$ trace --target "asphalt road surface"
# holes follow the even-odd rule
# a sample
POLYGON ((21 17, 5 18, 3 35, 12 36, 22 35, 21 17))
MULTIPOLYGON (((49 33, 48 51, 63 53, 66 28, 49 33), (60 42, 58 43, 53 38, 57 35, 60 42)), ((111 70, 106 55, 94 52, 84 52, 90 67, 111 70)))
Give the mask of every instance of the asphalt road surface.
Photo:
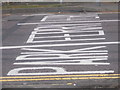
POLYGON ((82 13, 76 14, 73 13, 69 14, 43 14, 15 15, 4 16, 2 20, 3 29, 2 36, 3 45, 0 49, 2 49, 2 63, 3 77, 0 78, 3 83, 3 88, 14 88, 12 87, 19 88, 118 88, 119 84, 118 80, 119 76, 118 61, 118 22, 117 13, 108 13, 104 14, 100 13, 82 13))

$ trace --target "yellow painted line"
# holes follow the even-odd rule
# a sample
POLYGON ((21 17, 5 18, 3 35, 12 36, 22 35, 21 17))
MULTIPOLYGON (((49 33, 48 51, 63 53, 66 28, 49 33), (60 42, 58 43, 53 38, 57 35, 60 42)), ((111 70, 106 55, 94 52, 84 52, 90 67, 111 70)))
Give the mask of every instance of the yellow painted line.
POLYGON ((4 79, 13 78, 39 78, 43 77, 41 78, 46 77, 78 77, 82 76, 80 77, 85 76, 119 76, 120 74, 87 74, 85 75, 59 75, 45 76, 19 76, 15 77, 17 76, 9 77, 0 77, 0 79, 4 79))
POLYGON ((54 85, 73 85, 73 83, 67 83, 65 84, 51 84, 54 85))
POLYGON ((55 86, 56 85, 66 85, 64 84, 51 84, 55 86))
POLYGON ((72 85, 74 83, 67 83, 67 85, 72 85))
POLYGON ((0 80, 0 81, 4 82, 17 81, 40 81, 53 80, 74 80, 87 79, 113 79, 120 78, 120 77, 80 77, 76 78, 50 78, 36 79, 12 79, 4 80, 0 80))

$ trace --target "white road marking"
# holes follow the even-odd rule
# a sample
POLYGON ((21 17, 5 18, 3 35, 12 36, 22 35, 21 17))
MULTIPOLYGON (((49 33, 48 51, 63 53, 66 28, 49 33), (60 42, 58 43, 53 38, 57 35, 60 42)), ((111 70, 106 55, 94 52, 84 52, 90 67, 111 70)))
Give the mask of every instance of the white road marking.
POLYGON ((67 34, 64 34, 65 37, 69 37, 71 35, 67 34))
POLYGON ((21 15, 24 16, 36 16, 47 15, 51 15, 49 14, 30 14, 28 15, 21 15))
MULTIPOLYGON (((51 53, 45 53, 43 52, 42 54, 41 52, 22 52, 21 54, 38 54, 44 56, 66 55, 61 53, 61 54, 58 54, 57 53, 55 54, 55 52, 54 53, 51 52, 51 53)), ((83 51, 82 54, 80 53, 79 55, 78 53, 72 54, 72 55, 82 56, 82 55, 105 55, 109 53, 99 53, 97 52, 97 53, 94 53, 92 52, 92 53, 90 53, 88 52, 88 53, 84 53, 83 51)), ((68 56, 70 56, 68 55, 68 56)), ((71 54, 70 54, 71 55, 71 54)))
POLYGON ((31 34, 29 37, 29 38, 26 43, 28 43, 33 41, 35 37, 35 34, 31 34))
MULTIPOLYGON (((59 24, 63 23, 65 24, 68 23, 66 24, 73 23, 71 24, 76 23, 90 23, 99 22, 103 23, 101 22, 114 22, 118 21, 116 22, 120 21, 120 20, 97 20, 93 21, 76 21, 66 22, 68 21, 64 22, 44 22, 45 23, 58 24, 59 23, 59 24)), ((40 24, 40 23, 39 22, 39 24, 40 24)))
POLYGON ((92 30, 90 31, 94 30, 92 31, 102 29, 102 27, 93 27, 89 28, 84 28, 80 30, 92 30))
POLYGON ((80 46, 87 45, 109 45, 120 44, 120 42, 116 41, 112 42, 98 42, 84 43, 76 43, 62 44, 51 44, 47 45, 49 44, 39 45, 30 45, 16 46, 6 46, 0 47, 0 49, 13 49, 20 48, 33 47, 55 47, 56 45, 56 47, 69 46, 77 46, 82 45, 80 46))
POLYGON ((62 29, 66 30, 67 29, 69 28, 67 27, 62 27, 62 29))
POLYGON ((96 71, 81 71, 67 72, 64 68, 60 67, 26 67, 22 68, 19 68, 13 69, 10 71, 9 71, 7 75, 54 75, 61 74, 59 75, 64 74, 87 74, 100 73, 100 74, 103 73, 114 73, 114 71, 112 70, 96 71), (49 69, 56 71, 54 72, 45 72, 43 73, 44 72, 40 73, 42 72, 38 73, 39 72, 33 73, 23 73, 22 71, 22 73, 19 71, 32 70, 38 70, 39 69, 43 70, 42 69, 44 70, 45 69, 51 70, 49 69))
POLYGON ((99 31, 99 35, 105 35, 104 32, 105 31, 99 31))
POLYGON ((74 51, 80 51, 91 50, 103 48, 106 48, 106 46, 93 46, 95 47, 90 47, 78 49, 71 50, 74 51))
POLYGON ((98 54, 94 53, 90 53, 76 54, 68 54, 70 55, 66 54, 50 54, 52 53, 48 54, 49 53, 45 54, 40 54, 36 52, 32 53, 31 52, 29 53, 30 52, 25 53, 27 52, 23 53, 26 55, 23 55, 19 56, 15 59, 20 61, 23 60, 38 60, 38 59, 40 60, 36 62, 37 61, 28 62, 30 61, 25 62, 13 63, 15 64, 19 64, 19 65, 23 64, 27 64, 31 65, 29 64, 36 65, 49 65, 47 64, 52 65, 109 65, 109 63, 99 62, 94 62, 96 61, 100 61, 107 60, 108 56, 83 56, 86 55, 104 55, 109 53, 96 53, 98 54), (49 59, 54 59, 51 61, 39 61, 42 60, 48 58, 46 59, 48 60, 49 59), (53 60, 55 59, 63 59, 61 60, 63 61, 57 60, 53 60), (63 60, 64 59, 68 58, 66 59, 73 59, 71 60, 63 60), (41 56, 43 57, 43 56, 47 58, 42 58, 41 57, 41 56), (32 58, 29 58, 30 55, 32 58), (54 56, 55 57, 50 57, 50 56, 54 56), (77 57, 79 60, 76 60, 77 57), (81 58, 83 59, 80 59, 81 58))
POLYGON ((41 21, 45 21, 48 17, 49 16, 45 16, 41 21))
MULTIPOLYGON (((101 20, 97 21, 78 21, 71 22, 73 21, 69 22, 65 21, 67 22, 43 22, 45 23, 56 24, 61 23, 59 24, 63 23, 65 24, 68 23, 66 24, 73 23, 84 23, 85 22, 85 23, 89 22, 93 23, 91 22, 102 22, 100 23, 105 22, 116 22, 120 21, 120 20, 101 20)), ((19 23, 16 25, 32 25, 41 24, 43 23, 37 22, 35 23, 19 23)))
MULTIPOLYGON (((66 33, 68 34, 64 34, 65 39, 66 41, 70 41, 71 39, 71 37, 68 37, 71 35, 67 33, 69 33, 69 32, 65 30, 61 30, 65 33, 66 33)), ((56 41, 57 41, 57 40, 56 39, 56 41)), ((58 39, 58 41, 59 41, 59 40, 58 39)))
POLYGON ((92 58, 90 59, 97 58, 108 58, 108 56, 87 56, 73 57, 65 57, 65 55, 60 57, 41 57, 40 54, 30 54, 28 55, 21 55, 16 58, 16 60, 39 60, 50 59, 48 60, 55 59, 85 59, 92 58), (30 57, 30 56, 34 56, 35 57, 30 57), (38 56, 39 56, 39 57, 38 58, 38 56))
POLYGON ((71 17, 69 17, 68 16, 67 21, 70 21, 71 19, 71 17))
MULTIPOLYGON (((84 48, 71 50, 66 51, 65 49, 65 51, 61 50, 57 50, 45 49, 31 48, 21 48, 21 50, 30 51, 33 51, 31 53, 34 51, 41 51, 38 53, 75 53, 76 51, 76 53, 80 52, 84 53, 82 52, 88 52, 86 53, 91 52, 109 52, 106 50, 95 50, 98 49, 106 48, 106 46, 95 46, 93 47, 89 46, 84 48), (85 51, 86 50, 88 51, 85 51), (93 51, 90 51, 91 50, 93 51)), ((26 54, 25 51, 24 53, 20 53, 22 54, 26 54)), ((31 52, 29 52, 29 53, 30 53, 31 52)))
MULTIPOLYGON (((105 46, 91 46, 94 45, 104 45, 119 44, 120 42, 97 42, 99 41, 88 43, 69 43, 65 41, 66 40, 67 40, 72 41, 99 40, 103 40, 106 38, 93 38, 77 39, 71 40, 71 37, 81 36, 86 36, 83 35, 70 35, 69 33, 89 32, 96 32, 100 34, 86 34, 87 37, 88 36, 92 36, 97 35, 95 36, 104 35, 104 31, 103 31, 101 26, 101 22, 105 22, 116 21, 116 20, 97 20, 97 18, 99 19, 99 16, 95 15, 91 16, 93 17, 94 16, 95 21, 71 21, 70 23, 69 20, 71 20, 72 16, 68 17, 66 23, 64 20, 64 16, 62 20, 59 19, 61 19, 61 15, 58 15, 56 18, 55 16, 57 15, 51 17, 50 20, 54 22, 49 22, 48 16, 46 16, 41 20, 42 22, 37 24, 42 24, 40 25, 42 26, 39 25, 39 27, 34 29, 35 31, 32 32, 27 42, 28 43, 35 42, 33 43, 48 42, 65 42, 67 43, 57 44, 50 44, 34 45, 16 46, 10 46, 0 47, 0 49, 7 49, 22 48, 20 49, 25 51, 20 53, 22 54, 16 58, 17 62, 13 64, 16 65, 48 65, 48 67, 27 67, 12 69, 9 73, 8 71, 8 75, 47 75, 66 74, 80 74, 99 73, 114 73, 114 71, 113 70, 95 71, 81 71, 75 70, 77 71, 68 72, 65 68, 61 67, 49 67, 49 65, 97 65, 110 65, 110 63, 107 63, 106 60, 108 60, 108 51, 106 50, 104 50, 102 49, 107 47, 105 46), (65 39, 65 40, 49 40, 41 41, 34 40, 34 38, 44 38, 43 36, 37 37, 35 37, 35 34, 59 34, 57 33, 62 33, 65 35, 63 36, 56 36, 59 37, 65 37, 65 39), (56 50, 38 49, 41 47, 53 47, 60 46, 58 47, 67 46, 76 46, 78 45, 87 46, 87 48, 83 47, 85 48, 76 49, 67 51, 56 50), (20 71, 31 70, 38 70, 38 69, 42 70, 47 69, 49 70, 46 72, 32 72, 32 71, 28 73, 24 72, 20 72, 20 71), (93 23, 91 24, 88 24, 88 26, 77 26, 76 22, 77 23, 85 23, 83 22, 87 23, 88 22, 88 23, 92 22, 93 23), (80 31, 71 30, 71 29, 75 29, 79 27, 80 31), (59 22, 55 22, 53 19, 54 19, 57 21, 57 18, 59 22), (62 22, 62 25, 55 25, 57 24, 61 24, 62 22), (54 72, 49 71, 51 70, 54 70, 54 72), (59 30, 63 32, 58 32, 59 30), (85 30, 86 31, 81 31, 81 30, 85 30), (95 24, 93 24, 95 22, 97 23, 95 24), (46 22, 47 17, 48 19, 46 22), (48 31, 47 32, 47 33, 44 32, 48 31), (100 29, 102 30, 97 30, 100 29), (55 32, 50 32, 53 31, 55 32), (67 25, 68 23, 68 27, 67 25), (62 27, 62 31, 61 29, 62 27), (35 48, 36 46, 36 50, 35 48)), ((50 37, 47 36, 47 38, 55 38, 55 35, 50 37)), ((25 24, 26 23, 21 24, 20 23, 17 25, 26 25, 29 23, 25 24)), ((37 23, 32 23, 29 25, 35 24, 37 23)), ((90 16, 88 15, 88 17, 92 17, 90 16)), ((86 24, 82 24, 80 25, 84 25, 86 24)))
POLYGON ((73 24, 75 23, 71 24, 72 23, 68 24, 56 24, 58 25, 54 24, 55 25, 49 24, 45 24, 45 26, 43 26, 43 25, 34 29, 35 30, 43 29, 44 27, 44 29, 48 28, 57 27, 64 27, 61 29, 65 29, 63 28, 67 26, 73 27, 74 25, 74 27, 79 26, 87 26, 85 27, 92 26, 101 26, 101 23, 85 23, 79 24, 81 23, 77 23, 73 24))
POLYGON ((101 51, 103 52, 101 53, 104 54, 102 55, 107 54, 102 51, 106 51, 107 50, 99 50, 101 48, 105 48, 107 46, 95 46, 93 47, 89 47, 85 48, 77 49, 66 51, 56 50, 42 49, 36 49, 26 48, 22 48, 22 50, 33 51, 31 52, 24 52, 20 53, 23 55, 17 57, 16 60, 33 60, 48 59, 76 59, 74 58, 78 59, 83 58, 88 58, 86 59, 91 58, 93 59, 94 58, 100 58, 98 59, 103 58, 101 59, 109 57, 107 56, 89 56, 90 55, 93 54, 93 51, 98 51, 96 52, 101 51), (74 53, 78 52, 77 53, 79 52, 77 51, 85 51, 86 49, 86 53, 84 52, 83 54, 83 52, 78 55, 79 54, 73 54, 74 53), (72 54, 67 54, 63 54, 64 53, 66 52, 68 53, 72 52, 72 54), (81 55, 88 55, 88 56, 83 56, 79 57, 81 55), (61 53, 62 52, 62 54, 58 54, 56 54, 57 52, 61 53), (34 51, 41 51, 39 52, 32 52, 34 51), (52 55, 54 57, 49 57, 52 55), (47 56, 45 57, 40 57, 42 56, 47 56), (89 53, 90 50, 92 53, 89 53), (51 52, 49 55, 48 52, 51 52), (46 53, 47 54, 44 53, 45 51, 46 53), (54 54, 52 53, 53 51, 54 53, 54 54), (95 49, 99 49, 97 50, 95 49))
MULTIPOLYGON (((72 39, 69 37, 68 36, 70 36, 67 31, 64 30, 62 30, 63 32, 47 32, 47 33, 43 33, 43 32, 42 33, 40 32, 40 33, 38 33, 39 31, 33 31, 28 40, 27 40, 27 43, 36 43, 37 42, 38 43, 38 42, 50 42, 51 41, 51 42, 57 42, 58 41, 59 42, 59 41, 63 41, 64 40, 34 41, 34 38, 35 38, 35 34, 64 34, 65 37, 65 40, 67 40, 68 41, 72 39), (67 36, 67 37, 66 36, 67 36)), ((100 30, 94 30, 94 31, 69 31, 69 33, 82 33, 82 32, 99 32, 99 34, 102 34, 103 35, 103 31, 100 30), (102 33, 101 32, 102 32, 102 33)), ((102 40, 106 38, 95 38, 95 39, 79 39, 79 40, 102 40)))
MULTIPOLYGON (((71 41, 71 37, 70 36, 69 38, 70 34, 64 34, 66 42, 67 41, 71 41)), ((69 17, 68 16, 67 21, 70 21, 71 19, 71 17, 69 17)), ((61 28, 64 29, 64 27, 61 28)), ((67 28, 66 27, 66 29, 67 29, 67 28)))
MULTIPOLYGON (((58 62, 60 63, 55 62, 57 63, 53 62, 41 62, 37 61, 39 62, 26 62, 18 63, 14 63, 14 65, 110 65, 110 63, 104 63, 106 62, 101 63, 100 62, 98 63, 96 62, 92 63, 86 62, 82 63, 84 62, 78 63, 72 63, 74 62, 70 63, 65 63, 67 62, 63 63, 58 62)), ((80 60, 79 59, 79 61, 80 61, 80 60)), ((83 61, 83 60, 82 59, 82 61, 83 61)))
POLYGON ((89 17, 87 18, 92 17, 96 17, 97 13, 96 15, 84 15, 74 16, 70 16, 71 18, 78 17, 82 18, 83 17, 87 17, 85 18, 89 17))
MULTIPOLYGON (((88 48, 88 49, 87 48, 84 48, 84 49, 75 49, 75 50, 69 50, 69 51, 61 51, 61 50, 49 50, 49 49, 34 49, 34 48, 21 48, 21 50, 27 50, 27 51, 31 51, 31 52, 22 52, 21 54, 36 53, 32 51, 41 51, 39 52, 40 55, 41 53, 48 53, 49 54, 49 53, 53 53, 53 54, 56 53, 57 54, 57 53, 65 53, 65 54, 68 54, 68 53, 107 53, 108 51, 107 50, 92 50, 92 51, 83 51, 83 50, 88 50, 92 48, 88 48)), ((93 49, 95 49, 92 47, 93 49)), ((36 52, 37 53, 37 52, 36 52)))
MULTIPOLYGON (((84 37, 97 36, 102 35, 102 33, 98 33, 100 34, 91 34, 79 35, 71 35, 68 37, 84 37)), ((33 37, 35 38, 39 38, 37 39, 42 38, 62 38, 63 37, 64 38, 66 36, 42 36, 38 37, 33 37)), ((99 32, 100 32, 100 31, 99 30, 99 32)))
POLYGON ((102 29, 102 27, 92 27, 92 26, 75 26, 75 27, 72 27, 72 26, 71 27, 62 27, 62 29, 61 29, 61 27, 52 28, 56 26, 49 26, 49 27, 46 26, 46 27, 41 27, 36 29, 36 28, 34 29, 35 31, 61 31, 63 29, 63 30, 76 31, 75 29, 79 29, 77 30, 78 31, 78 30, 91 30, 92 31, 93 30, 94 31, 94 30, 102 29), (74 29, 74 30, 73 30, 74 29))
MULTIPOLYGON (((40 33, 42 32, 38 33, 40 31, 33 31, 32 34, 67 34, 68 32, 67 31, 65 32, 66 31, 62 32, 58 32, 56 31, 57 32, 52 32, 42 33, 44 32, 40 33)), ((82 30, 80 31, 69 31, 70 34, 71 33, 80 33, 89 32, 87 33, 92 32, 100 32, 102 30, 96 30, 90 31, 92 30, 89 31, 85 30, 87 31, 82 30)))
MULTIPOLYGON (((45 41, 40 41, 38 40, 38 41, 37 40, 33 40, 33 38, 32 39, 30 38, 30 39, 28 39, 27 43, 44 43, 44 42, 66 42, 66 41, 93 41, 93 40, 105 40, 105 38, 87 38, 87 39, 73 39, 73 40, 71 40, 71 38, 68 37, 68 36, 66 37, 65 40, 45 40, 45 41), (67 40, 65 41, 65 40, 67 40), (68 37, 68 38, 67 37, 68 37)), ((68 34, 67 34, 68 35, 68 34)), ((68 43, 68 42, 67 42, 68 43)))
MULTIPOLYGON (((64 34, 65 38, 66 41, 70 41, 72 39, 68 36, 71 36, 68 34, 64 34)), ((59 40, 58 39, 58 41, 59 41, 59 40)), ((62 41, 62 40, 61 39, 61 41, 62 41)))
POLYGON ((94 17, 97 18, 99 18, 99 16, 94 17))

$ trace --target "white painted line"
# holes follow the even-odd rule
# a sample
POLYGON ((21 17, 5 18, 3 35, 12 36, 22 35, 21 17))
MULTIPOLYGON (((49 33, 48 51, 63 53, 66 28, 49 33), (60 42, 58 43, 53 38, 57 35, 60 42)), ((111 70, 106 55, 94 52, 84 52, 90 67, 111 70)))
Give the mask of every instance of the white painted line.
POLYGON ((104 32, 105 31, 99 31, 99 35, 105 35, 104 32))
MULTIPOLYGON (((68 36, 71 36, 68 34, 64 34, 65 38, 65 40, 69 41, 70 40, 72 39, 68 36)), ((61 41, 63 41, 62 39, 61 41)))
POLYGON ((67 34, 64 34, 65 37, 69 37, 71 35, 67 34))
POLYGON ((71 24, 76 23, 85 23, 83 22, 88 23, 86 22, 90 23, 91 22, 91 23, 96 22, 114 22, 118 21, 116 22, 120 21, 120 20, 94 20, 96 21, 76 21, 66 22, 68 21, 64 22, 45 22, 45 23, 49 23, 54 24, 55 23, 55 24, 59 23, 59 24, 63 23, 65 24, 68 23, 66 24, 73 23, 71 24))
POLYGON ((54 63, 52 63, 42 62, 44 63, 40 62, 23 62, 21 63, 14 63, 14 65, 110 65, 110 63, 103 63, 105 62, 101 63, 56 63, 58 62, 54 63))
POLYGON ((66 59, 90 59, 91 58, 92 59, 97 58, 101 59, 104 58, 108 58, 108 56, 85 56, 71 57, 68 56, 68 57, 63 56, 59 57, 60 56, 52 57, 48 57, 50 56, 45 57, 41 57, 40 54, 35 54, 31 55, 22 55, 17 57, 16 60, 22 61, 23 60, 47 60, 45 59, 49 60, 53 59, 51 60, 56 59, 63 59, 61 60, 66 59), (34 57, 29 57, 29 56, 33 56, 34 57))
MULTIPOLYGON (((37 33, 40 31, 33 31, 32 34, 67 34, 68 32, 51 32, 43 33, 44 32, 37 33)), ((87 31, 82 30, 80 31, 69 31, 70 34, 71 33, 82 33, 89 32, 87 33, 92 32, 98 32, 102 30, 96 30, 90 31, 92 30, 89 31, 85 30, 87 31)))
POLYGON ((33 47, 55 47, 56 45, 56 47, 69 46, 77 46, 82 45, 80 46, 87 45, 109 45, 120 44, 120 42, 116 41, 112 42, 98 42, 84 43, 71 43, 67 44, 69 43, 63 44, 51 44, 47 45, 49 44, 39 45, 30 45, 16 46, 6 46, 0 47, 0 49, 10 49, 23 48, 30 47, 28 48, 33 47))
MULTIPOLYGON (((65 38, 66 41, 70 41, 72 39, 68 36, 70 36, 70 34, 64 34, 65 38)), ((65 30, 61 30, 65 33, 67 33, 69 32, 65 30)))
MULTIPOLYGON (((101 23, 88 23, 86 24, 87 23, 82 24, 78 23, 68 23, 64 24, 59 24, 55 25, 57 24, 53 25, 49 25, 52 26, 68 26, 77 25, 81 26, 79 25, 83 26, 82 25, 84 26, 85 24, 87 26, 88 25, 101 25, 101 23)), ((26 24, 24 25, 29 24, 42 24, 39 22, 37 23, 18 23, 18 24, 23 25, 26 24)), ((39 28, 41 28, 40 26, 39 28)))
MULTIPOLYGON (((103 35, 99 33, 100 34, 91 34, 79 35, 71 35, 68 37, 85 37, 96 36, 103 35)), ((62 38, 63 37, 64 38, 66 36, 48 36, 42 37, 44 36, 40 37, 33 37, 36 38, 62 38)))
POLYGON ((100 18, 97 14, 95 18, 98 19, 100 18))
MULTIPOLYGON (((53 52, 56 53, 57 52, 57 53, 71 53, 71 51, 74 53, 79 51, 84 51, 87 50, 88 53, 88 50, 92 50, 92 52, 107 52, 106 50, 96 50, 96 49, 100 49, 100 48, 106 48, 106 46, 93 46, 93 47, 88 46, 87 48, 81 48, 81 49, 65 50, 64 52, 63 50, 51 50, 51 49, 37 49, 37 48, 35 49, 35 48, 23 48, 21 50, 25 50, 25 51, 41 51, 39 53, 41 52, 44 53, 44 52, 53 52), (95 49, 95 50, 94 49, 95 49)), ((25 54, 23 53, 23 54, 25 54)), ((91 51, 90 51, 91 52, 91 51)), ((30 52, 29 53, 30 53, 30 52)))
POLYGON ((95 30, 100 29, 102 29, 102 27, 98 26, 100 27, 95 27, 91 26, 87 25, 89 26, 82 26, 70 27, 62 27, 62 29, 67 30, 71 30, 72 29, 74 31, 73 29, 86 30, 90 30, 97 29, 95 30))
POLYGON ((106 46, 93 46, 95 47, 90 47, 79 49, 72 50, 72 51, 76 51, 81 50, 79 51, 90 50, 103 48, 106 48, 106 46))
POLYGON ((70 41, 72 39, 70 38, 65 38, 66 41, 70 41))
POLYGON ((92 30, 95 31, 93 30, 104 29, 102 27, 94 27, 90 28, 84 28, 80 30, 92 30))
POLYGON ((26 43, 31 42, 34 40, 35 36, 35 34, 31 34, 29 37, 29 38, 26 43))
MULTIPOLYGON (((92 46, 94 47, 89 46, 88 47, 79 49, 68 50, 62 51, 64 50, 57 50, 45 49, 31 48, 23 48, 20 50, 31 51, 32 51, 31 53, 34 53, 32 52, 35 51, 39 51, 39 53, 79 53, 83 52, 81 53, 88 53, 95 52, 93 53, 97 52, 95 53, 101 52, 99 53, 103 52, 101 53, 108 52, 107 50, 100 50, 98 49, 106 48, 106 46, 92 46), (86 52, 86 50, 87 50, 87 51, 86 52)), ((25 54, 25 51, 24 53, 22 53, 20 54, 25 54)), ((26 53, 30 53, 30 52, 27 52, 26 53)), ((38 52, 36 52, 37 54, 38 52)))
POLYGON ((16 25, 31 25, 42 24, 39 22, 35 23, 19 23, 16 25))
POLYGON ((30 14, 28 15, 21 15, 24 16, 36 16, 47 15, 51 15, 49 14, 30 14))
POLYGON ((61 28, 63 29, 59 29, 62 27, 58 27, 53 26, 49 27, 45 26, 47 27, 36 28, 33 30, 38 31, 59 31, 63 30, 75 31, 88 30, 92 30, 90 31, 94 30, 92 31, 102 29, 102 27, 98 27, 86 26, 82 26, 78 27, 80 26, 72 27, 63 27, 61 28), (75 30, 76 28, 78 30, 75 30), (54 27, 56 28, 53 28, 54 27), (57 30, 57 28, 58 28, 58 29, 57 30), (73 30, 73 29, 74 29, 74 30, 73 30))
POLYGON ((71 72, 73 71, 69 72, 64 69, 65 68, 59 67, 25 67, 23 68, 19 68, 13 69, 9 72, 8 73, 7 75, 21 75, 19 76, 24 75, 29 75, 27 76, 34 75, 59 75, 57 74, 61 75, 74 74, 90 74, 97 73, 95 74, 99 73, 101 74, 104 73, 114 73, 114 71, 112 70, 96 71, 75 71, 71 72), (36 70, 40 70, 38 69, 44 69, 42 70, 47 69, 56 71, 54 72, 38 72, 40 73, 36 72, 38 73, 32 73, 34 72, 30 73, 20 73, 20 71, 27 70, 34 70, 32 71, 36 70))
MULTIPOLYGON (((56 55, 60 56, 61 55, 61 56, 66 54, 61 53, 61 54, 56 54, 55 51, 53 55, 53 53, 47 53, 35 52, 23 52, 20 54, 28 54, 32 55, 37 54, 38 56, 38 54, 42 56, 56 56, 56 55)), ((89 52, 87 53, 82 52, 84 53, 80 54, 82 53, 78 54, 79 53, 72 54, 72 57, 74 55, 75 57, 75 55, 79 56, 86 55, 107 55, 109 53, 103 53, 105 52, 100 53, 96 52, 98 53, 92 53, 94 52, 90 53, 89 52)), ((71 55, 71 54, 70 53, 70 55, 71 55)), ((69 56, 69 55, 68 54, 68 56, 69 56)))
MULTIPOLYGON (((59 24, 63 23, 65 24, 68 23, 66 24, 73 23, 71 24, 76 23, 84 23, 85 22, 85 23, 89 22, 93 23, 91 22, 116 22, 120 21, 120 20, 101 20, 97 21, 80 21, 69 22, 65 21, 67 22, 44 22, 44 25, 46 23, 55 24, 59 24)), ((30 25, 43 24, 41 22, 38 22, 34 23, 19 23, 16 25, 30 25)), ((44 20, 43 19, 43 21, 44 21, 44 20)))
POLYGON ((106 50, 98 50, 84 51, 76 50, 64 51, 54 50, 56 51, 51 50, 39 49, 27 48, 23 48, 20 50, 24 50, 33 51, 31 52, 23 52, 20 54, 26 54, 30 53, 28 54, 33 53, 38 53, 36 52, 32 52, 35 51, 40 51, 39 54, 44 54, 42 53, 46 54, 44 53, 51 54, 51 53, 54 54, 58 54, 56 53, 60 54, 65 53, 66 54, 70 53, 68 54, 73 53, 108 53, 108 51, 106 50))
POLYGON ((67 21, 70 21, 71 19, 71 17, 69 17, 68 16, 67 21))
MULTIPOLYGON (((97 19, 86 19, 82 18, 84 19, 74 19, 70 20, 73 22, 76 21, 74 22, 81 21, 100 21, 97 19)), ((69 22, 71 21, 68 20, 62 19, 64 20, 49 20, 45 22, 64 22, 62 21, 66 22, 64 21, 69 22)))
POLYGON ((100 17, 98 16, 95 17, 96 19, 100 17))
POLYGON ((80 24, 80 23, 73 23, 73 24, 72 23, 69 23, 69 24, 54 24, 54 25, 51 25, 51 24, 45 24, 45 25, 44 24, 42 26, 35 28, 35 30, 41 29, 46 27, 46 28, 50 28, 54 26, 54 27, 66 27, 66 26, 70 26, 70 27, 76 27, 76 26, 86 26, 87 28, 88 26, 101 26, 101 23, 83 23, 83 24, 80 24), (44 26, 43 26, 44 25, 44 26))
POLYGON ((45 16, 41 21, 45 21, 48 17, 49 16, 45 16))
POLYGON ((80 18, 84 17, 82 18, 87 17, 96 17, 97 13, 96 15, 85 15, 73 16, 69 16, 72 18, 79 17, 77 18, 81 17, 80 18))
POLYGON ((67 27, 62 27, 62 29, 66 29, 65 30, 69 28, 67 27))
MULTIPOLYGON (((47 40, 43 41, 35 41, 33 40, 32 42, 31 38, 29 39, 28 39, 27 43, 38 43, 51 42, 67 42, 65 41, 66 40, 69 41, 87 41, 100 40, 105 40, 105 38, 95 38, 83 39, 73 39, 71 40, 71 38, 68 38, 66 37, 65 40, 47 40)), ((32 37, 32 39, 33 39, 33 38, 32 37)))

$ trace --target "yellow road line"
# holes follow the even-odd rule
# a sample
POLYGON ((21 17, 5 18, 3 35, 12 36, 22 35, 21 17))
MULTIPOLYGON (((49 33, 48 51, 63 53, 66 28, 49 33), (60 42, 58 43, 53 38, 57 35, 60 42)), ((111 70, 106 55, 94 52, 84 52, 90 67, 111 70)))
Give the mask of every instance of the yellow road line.
POLYGON ((87 79, 113 79, 120 78, 120 77, 80 77, 76 78, 49 78, 35 79, 12 79, 4 80, 0 80, 0 81, 4 82, 17 81, 39 81, 52 80, 74 80, 87 79))
POLYGON ((74 83, 67 83, 67 85, 72 85, 74 83))
POLYGON ((41 78, 46 77, 78 77, 82 76, 80 77, 85 76, 119 76, 120 74, 87 74, 85 75, 59 75, 45 76, 19 76, 15 77, 17 76, 9 77, 0 77, 0 79, 4 79, 13 78, 38 78, 43 77, 41 78))

